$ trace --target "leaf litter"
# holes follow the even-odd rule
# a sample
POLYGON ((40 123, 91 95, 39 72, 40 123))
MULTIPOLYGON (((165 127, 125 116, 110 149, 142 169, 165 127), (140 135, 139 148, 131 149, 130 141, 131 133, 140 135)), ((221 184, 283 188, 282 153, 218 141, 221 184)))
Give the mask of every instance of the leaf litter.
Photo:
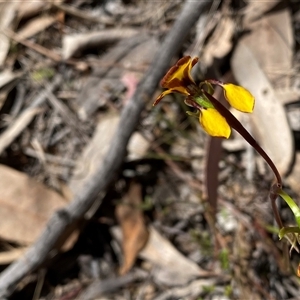
MULTIPOLYGON (((35 297, 43 299, 200 299, 240 299, 245 295, 253 299, 286 299, 298 296, 300 287, 295 274, 300 256, 294 251, 287 265, 285 244, 278 240, 270 205, 267 196, 272 179, 271 173, 247 147, 234 136, 227 143, 207 137, 192 117, 187 117, 179 96, 170 97, 154 110, 149 103, 128 146, 122 167, 110 186, 97 197, 93 206, 62 238, 70 242, 49 256, 45 276, 35 269, 14 291, 15 296, 24 299, 35 297), (216 210, 215 220, 209 212, 209 204, 216 210)), ((0 152, 1 156, 1 183, 0 262, 4 267, 21 257, 26 247, 32 245, 55 211, 59 213, 72 197, 86 188, 97 175, 120 120, 120 112, 138 86, 138 81, 147 70, 165 34, 172 26, 182 7, 182 1, 149 2, 140 0, 96 2, 84 1, 25 2, 17 7, 9 0, 0 5, 1 25, 0 62, 2 67, 0 152), (12 22, 16 14, 19 22, 12 22)), ((196 74, 198 78, 230 78, 249 89, 256 97, 255 113, 247 123, 247 127, 276 163, 282 175, 288 175, 286 183, 294 199, 299 202, 299 128, 290 121, 299 111, 298 71, 299 65, 299 18, 300 6, 297 2, 288 4, 251 1, 224 1, 202 12, 196 30, 192 28, 188 39, 181 49, 182 53, 200 56, 200 67, 196 74)), ((293 219, 287 207, 281 204, 280 213, 286 224, 293 224, 293 219)))

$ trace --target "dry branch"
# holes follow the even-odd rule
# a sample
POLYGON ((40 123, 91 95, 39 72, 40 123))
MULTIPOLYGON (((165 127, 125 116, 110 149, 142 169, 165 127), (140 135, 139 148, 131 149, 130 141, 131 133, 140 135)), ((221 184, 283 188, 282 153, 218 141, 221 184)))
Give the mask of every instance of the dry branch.
POLYGON ((187 35, 203 10, 212 1, 198 1, 190 0, 185 3, 183 10, 176 21, 172 29, 167 36, 161 47, 157 52, 154 60, 150 68, 141 81, 135 93, 123 110, 121 116, 119 127, 113 139, 108 152, 102 164, 97 167, 98 171, 94 178, 76 195, 70 205, 63 209, 56 212, 49 221, 44 231, 40 237, 30 249, 26 253, 23 257, 8 267, 0 276, 0 298, 2 299, 9 296, 22 278, 39 267, 49 256, 50 251, 54 248, 59 239, 78 219, 82 218, 92 205, 96 196, 102 191, 104 191, 113 178, 120 167, 125 156, 127 144, 129 139, 136 127, 145 104, 152 101, 152 96, 156 89, 159 81, 169 66, 173 56, 179 52, 187 35))

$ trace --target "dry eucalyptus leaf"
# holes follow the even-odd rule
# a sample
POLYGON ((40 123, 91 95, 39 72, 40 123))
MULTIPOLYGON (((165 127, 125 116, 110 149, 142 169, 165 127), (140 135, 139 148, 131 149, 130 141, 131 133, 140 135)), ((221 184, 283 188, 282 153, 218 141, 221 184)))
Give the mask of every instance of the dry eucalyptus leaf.
POLYGON ((18 1, 1 1, 0 6, 0 66, 3 66, 5 60, 10 47, 10 39, 3 32, 7 29, 12 29, 13 25, 13 22, 16 21, 15 17, 17 8, 19 4, 18 5, 18 1))
POLYGON ((290 82, 290 75, 292 70, 292 66, 294 43, 292 23, 291 15, 289 9, 284 9, 284 10, 264 16, 257 21, 251 24, 251 33, 247 35, 244 39, 254 55, 258 63, 270 81, 273 87, 277 89, 282 88, 286 89, 291 87, 290 82))
POLYGON ((76 53, 88 48, 95 47, 100 47, 101 45, 105 45, 119 41, 119 40, 131 37, 139 32, 135 29, 129 28, 124 28, 120 29, 107 29, 102 31, 96 32, 91 32, 83 34, 69 35, 64 35, 62 43, 62 55, 65 60, 71 57, 76 53))
POLYGON ((150 227, 149 232, 150 233, 148 241, 146 245, 140 253, 139 255, 140 257, 153 263, 157 267, 155 277, 159 282, 168 286, 183 285, 195 278, 206 274, 206 272, 200 268, 197 264, 187 258, 182 254, 165 238, 156 230, 152 227, 150 227))
POLYGON ((37 17, 29 21, 17 32, 20 39, 26 39, 35 35, 38 33, 43 31, 50 26, 56 21, 54 17, 42 15, 42 16, 37 17))
POLYGON ((42 184, 35 181, 23 173, 19 172, 4 165, 0 165, 0 173, 1 177, 0 186, 0 238, 22 244, 29 244, 37 239, 53 212, 66 205, 66 199, 55 192, 49 189, 42 184))
POLYGON ((283 106, 277 96, 271 84, 258 61, 252 49, 252 44, 249 44, 249 37, 241 39, 233 55, 231 65, 235 76, 239 84, 250 90, 256 99, 254 112, 250 115, 253 128, 254 135, 262 147, 271 158, 282 175, 286 173, 290 167, 292 160, 294 151, 294 147, 291 133, 285 112, 283 106))
POLYGON ((17 14, 18 19, 20 20, 31 17, 37 14, 50 7, 50 3, 46 3, 46 1, 44 0, 37 0, 33 1, 26 1, 20 2, 18 3, 17 14))
POLYGON ((244 22, 245 26, 246 26, 253 21, 257 19, 270 10, 279 3, 279 0, 266 1, 248 0, 247 5, 243 12, 245 16, 244 18, 244 22))
POLYGON ((116 216, 121 227, 123 236, 122 243, 124 258, 123 264, 120 270, 120 274, 123 275, 129 271, 132 267, 135 261, 140 250, 144 247, 149 235, 146 227, 142 209, 141 210, 142 202, 142 188, 140 184, 132 182, 130 186, 129 190, 127 194, 124 198, 121 204, 118 205, 116 209, 116 216))

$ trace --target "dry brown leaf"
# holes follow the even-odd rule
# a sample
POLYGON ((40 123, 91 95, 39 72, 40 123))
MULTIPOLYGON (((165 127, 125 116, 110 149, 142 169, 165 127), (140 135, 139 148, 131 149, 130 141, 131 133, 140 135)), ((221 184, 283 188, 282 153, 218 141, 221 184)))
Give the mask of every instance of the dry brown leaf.
POLYGON ((122 276, 129 271, 132 267, 136 260, 137 256, 140 251, 145 245, 148 239, 148 232, 146 227, 144 218, 143 213, 141 209, 142 201, 142 189, 140 184, 132 182, 128 192, 124 198, 123 202, 117 206, 116 211, 116 216, 121 227, 123 236, 122 245, 124 257, 124 261, 122 266, 119 271, 122 276))
POLYGON ((18 1, 11 1, 7 0, 9 1, 1 1, 0 6, 0 66, 2 66, 3 65, 10 47, 10 40, 8 36, 2 32, 8 29, 12 29, 13 23, 15 20, 15 16, 18 4, 18 1))
POLYGON ((284 109, 271 84, 254 54, 251 45, 249 45, 248 37, 239 42, 232 58, 232 69, 237 80, 241 85, 250 90, 256 99, 254 112, 250 116, 253 127, 253 132, 262 147, 271 158, 282 175, 286 173, 290 167, 294 151, 294 147, 290 129, 284 109))
POLYGON ((0 238, 22 244, 30 244, 38 237, 46 224, 47 221, 54 211, 65 206, 67 201, 63 197, 27 176, 27 175, 3 165, 0 165, 0 178, 1 176, 0 186, 0 238))
POLYGON ((42 16, 37 17, 29 21, 17 32, 18 36, 22 39, 26 39, 35 35, 38 33, 43 31, 50 26, 56 21, 54 17, 42 15, 42 16))

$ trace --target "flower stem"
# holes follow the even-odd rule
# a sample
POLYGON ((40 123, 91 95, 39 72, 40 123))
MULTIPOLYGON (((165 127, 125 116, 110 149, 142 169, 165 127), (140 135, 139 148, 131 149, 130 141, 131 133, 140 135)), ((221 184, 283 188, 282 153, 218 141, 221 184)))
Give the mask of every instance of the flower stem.
POLYGON ((252 136, 227 108, 221 104, 218 100, 208 93, 206 91, 202 90, 206 97, 211 101, 214 106, 224 118, 225 118, 229 125, 242 135, 247 142, 261 155, 270 167, 272 170, 277 180, 277 185, 280 189, 282 186, 282 180, 280 175, 275 165, 271 159, 252 136))

